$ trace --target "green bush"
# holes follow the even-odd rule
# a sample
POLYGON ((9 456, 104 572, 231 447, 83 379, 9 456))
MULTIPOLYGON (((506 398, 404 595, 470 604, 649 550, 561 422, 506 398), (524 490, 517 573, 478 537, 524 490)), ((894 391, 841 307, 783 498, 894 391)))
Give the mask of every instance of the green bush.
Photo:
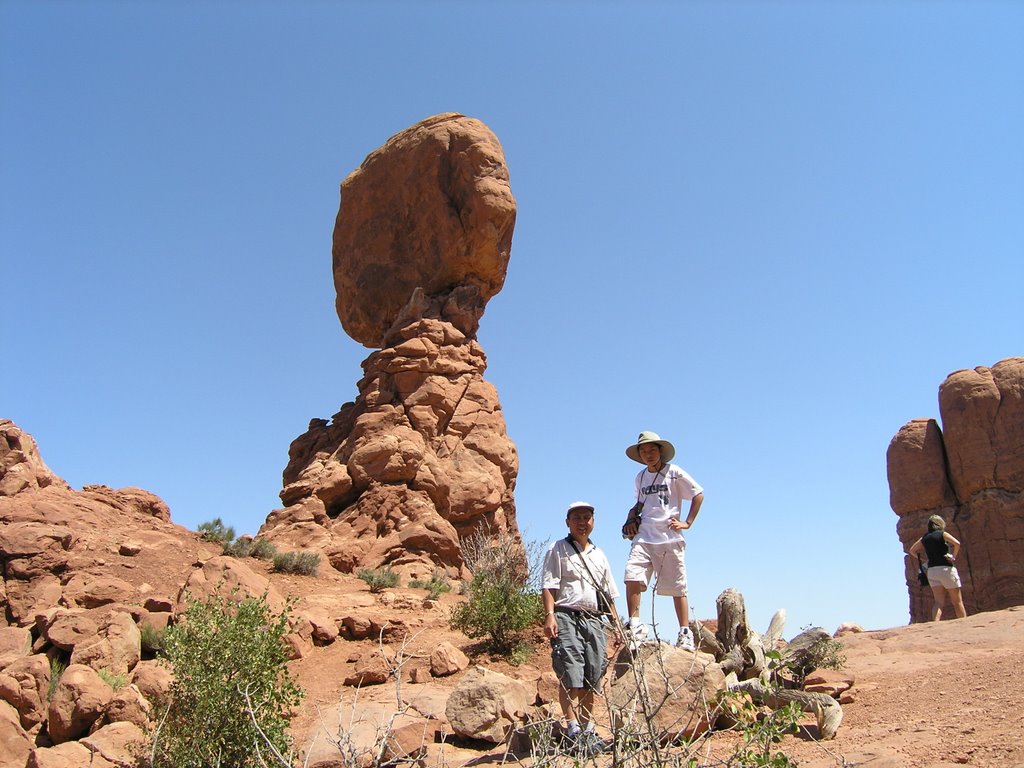
MULTIPOLYGON (((745 711, 743 717, 739 718, 743 724, 738 728, 743 738, 726 764, 746 768, 796 768, 797 764, 783 752, 774 750, 776 745, 784 735, 795 732, 802 713, 800 705, 792 702, 766 715, 759 717, 755 706, 748 698, 740 696, 734 700, 739 708, 745 711)), ((725 696, 735 695, 739 692, 727 692, 725 696)))
POLYGON ((256 559, 265 560, 272 560, 277 553, 275 545, 271 542, 265 539, 256 538, 252 540, 252 547, 249 556, 256 559))
POLYGON ((490 650, 507 656, 518 655, 522 632, 543 619, 543 606, 540 594, 527 592, 519 580, 511 578, 490 579, 477 575, 467 586, 468 601, 455 607, 451 615, 450 624, 452 628, 463 632, 471 638, 487 638, 487 645, 490 650))
POLYGON ((235 537, 235 532, 233 527, 225 526, 220 517, 200 524, 197 529, 202 539, 224 544, 231 542, 235 537))
POLYGON ((96 672, 101 679, 109 685, 112 689, 116 691, 124 687, 127 683, 127 677, 124 675, 118 674, 106 668, 102 668, 96 672))
POLYGON ((222 551, 224 555, 241 558, 250 556, 253 545, 253 539, 243 536, 233 541, 227 541, 223 542, 222 551))
POLYGON ((463 593, 468 597, 466 602, 455 607, 450 618, 450 626, 473 638, 486 638, 488 650, 522 661, 522 635, 525 630, 543 620, 543 603, 535 582, 539 580, 539 548, 534 546, 531 551, 524 551, 520 541, 507 532, 491 538, 484 532, 478 532, 463 542, 463 557, 472 574, 472 579, 463 585, 463 593))
POLYGON ((213 597, 206 602, 190 601, 181 621, 166 632, 166 656, 175 671, 167 711, 156 719, 162 723, 153 735, 152 768, 262 768, 268 763, 260 756, 270 754, 269 745, 285 756, 292 746, 287 732, 289 711, 300 702, 302 693, 287 670, 288 652, 283 638, 288 633, 288 608, 274 615, 264 597, 248 598, 236 604, 223 597, 213 597))
POLYGON ((47 698, 48 701, 53 697, 63 673, 68 666, 67 661, 59 657, 55 656, 50 659, 50 677, 47 698))
POLYGON ((145 620, 140 626, 141 650, 152 653, 159 653, 163 650, 166 631, 158 629, 145 620))
POLYGON ((411 580, 408 587, 428 590, 428 599, 437 599, 440 595, 451 591, 451 585, 447 577, 442 569, 435 569, 429 580, 411 580))
POLYGON ((320 562, 320 555, 314 552, 286 552, 273 555, 273 571, 285 573, 297 573, 303 575, 315 575, 320 562))
POLYGON ((389 566, 381 569, 370 569, 364 568, 357 571, 357 577, 368 584, 371 593, 378 593, 387 588, 395 587, 399 585, 400 578, 398 573, 393 571, 389 566))
POLYGON ((271 560, 277 554, 276 547, 270 542, 264 539, 254 538, 243 536, 235 540, 223 542, 223 554, 239 558, 250 557, 263 560, 271 560))

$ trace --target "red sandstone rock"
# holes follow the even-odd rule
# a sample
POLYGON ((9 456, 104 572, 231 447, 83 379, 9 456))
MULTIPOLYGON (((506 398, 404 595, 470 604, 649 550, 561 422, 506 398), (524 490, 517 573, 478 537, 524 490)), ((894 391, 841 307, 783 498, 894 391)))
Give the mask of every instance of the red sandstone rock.
POLYGON ((50 470, 40 457, 35 441, 8 419, 0 419, 0 496, 13 496, 23 491, 53 486, 58 488, 67 489, 67 484, 50 470))
MULTIPOLYGON (((963 544, 957 566, 963 585, 963 600, 969 614, 1024 604, 1024 426, 1024 358, 1008 358, 991 367, 952 372, 939 388, 942 430, 934 420, 917 419, 902 427, 890 444, 887 456, 891 508, 900 516, 896 529, 905 550, 925 533, 928 516, 939 513, 947 522, 947 530, 963 544)), ((912 622, 929 620, 932 597, 928 588, 919 586, 916 575, 917 564, 907 557, 906 574, 912 622)))
POLYGON ((338 315, 347 333, 365 345, 383 347, 365 359, 357 400, 344 406, 331 420, 313 419, 306 433, 292 442, 281 495, 285 508, 271 512, 260 534, 282 546, 303 540, 342 573, 389 565, 406 578, 428 578, 439 565, 454 577, 462 570, 460 540, 480 530, 517 535, 513 494, 519 459, 507 434, 496 391, 483 378, 487 358, 474 337, 486 303, 502 286, 509 257, 516 209, 500 144, 482 122, 447 113, 430 118, 391 138, 343 182, 333 250, 338 315))
POLYGON ((4 701, 0 701, 0 765, 7 766, 19 766, 24 765, 33 746, 31 738, 21 727, 18 712, 9 704, 4 701))
POLYGON ((96 756, 106 760, 114 765, 129 768, 138 764, 137 755, 147 746, 148 738, 145 732, 132 722, 119 721, 104 726, 79 741, 96 756))
POLYGON ((641 673, 639 682, 631 667, 634 657, 632 651, 624 649, 620 652, 606 686, 608 704, 625 719, 638 710, 641 695, 652 703, 649 713, 645 710, 645 716, 665 741, 671 741, 678 737, 690 738, 705 732, 712 726, 704 703, 715 700, 726 687, 725 675, 713 656, 700 652, 685 651, 663 644, 642 646, 637 654, 648 662, 639 668, 641 673))
POLYGON ((51 676, 49 660, 45 656, 36 654, 6 664, 0 672, 0 700, 6 701, 18 711, 22 726, 28 730, 46 719, 48 690, 51 676))
POLYGON ((114 764, 98 755, 94 755, 88 748, 78 742, 66 742, 53 747, 33 749, 25 768, 82 768, 87 765, 91 768, 115 768, 114 764))
MULTIPOLYGON (((446 293, 457 287, 471 288, 477 294, 480 307, 502 287, 508 262, 516 211, 503 151, 494 134, 480 121, 451 113, 431 117, 397 134, 370 155, 341 185, 341 202, 334 233, 334 268, 338 315, 348 335, 370 347, 382 346, 386 335, 418 287, 428 296, 446 293)), ((475 322, 459 330, 470 335, 475 332, 475 322)))
POLYGON ((129 722, 143 730, 148 730, 151 726, 153 707, 136 685, 127 685, 115 691, 103 714, 102 721, 106 725, 115 722, 129 722))
POLYGON ((165 700, 170 690, 173 680, 173 675, 165 664, 155 661, 142 661, 133 669, 131 681, 148 701, 154 704, 159 704, 165 700))
POLYGON ((97 634, 93 637, 76 644, 71 655, 71 663, 87 665, 98 671, 105 669, 116 675, 127 675, 141 659, 141 634, 133 618, 127 613, 121 610, 114 610, 105 615, 99 623, 97 634))
POLYGON ((445 710, 446 716, 456 734, 464 737, 482 740, 497 744, 506 740, 511 732, 523 723, 529 706, 533 703, 533 696, 524 684, 501 673, 478 666, 464 675, 455 691, 449 696, 445 710))
POLYGON ((30 630, 20 627, 0 626, 0 668, 12 661, 30 654, 32 650, 32 636, 30 630))
POLYGON ((430 658, 430 671, 433 676, 440 677, 451 675, 466 669, 469 665, 469 659, 462 651, 449 642, 442 642, 432 652, 430 658))
POLYGON ((91 667, 72 664, 65 669, 48 706, 47 729, 51 739, 57 743, 79 738, 87 733, 92 725, 99 719, 113 695, 113 690, 91 667))
POLYGON ((232 600, 239 601, 249 598, 258 598, 266 593, 268 606, 276 613, 284 609, 285 601, 279 591, 263 576, 255 572, 241 560, 226 556, 216 556, 205 562, 202 567, 194 570, 186 580, 178 597, 178 610, 184 610, 186 598, 201 601, 215 595, 232 600))

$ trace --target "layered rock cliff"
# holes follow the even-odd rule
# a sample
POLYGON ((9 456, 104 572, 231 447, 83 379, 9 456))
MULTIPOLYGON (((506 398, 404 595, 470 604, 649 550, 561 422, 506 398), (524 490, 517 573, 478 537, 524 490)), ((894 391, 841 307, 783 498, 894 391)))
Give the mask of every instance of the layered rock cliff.
MULTIPOLYGON (((893 437, 886 455, 891 507, 899 517, 897 532, 906 551, 925 531, 928 516, 939 513, 947 522, 947 530, 963 544, 956 566, 963 582, 962 592, 967 613, 1000 609, 1024 604, 1024 358, 1008 358, 992 366, 957 371, 949 375, 939 388, 939 407, 942 426, 934 419, 919 418, 909 422, 893 437)), ((931 597, 927 587, 921 589, 916 578, 916 564, 908 559, 906 573, 912 622, 928 620, 931 597)))

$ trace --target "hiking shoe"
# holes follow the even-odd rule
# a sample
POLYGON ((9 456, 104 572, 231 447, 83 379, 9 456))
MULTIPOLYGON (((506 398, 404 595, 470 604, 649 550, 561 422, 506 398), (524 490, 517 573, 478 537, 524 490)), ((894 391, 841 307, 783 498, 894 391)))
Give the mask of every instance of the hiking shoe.
POLYGON ((676 647, 689 651, 695 651, 693 635, 689 628, 690 627, 682 627, 679 632, 676 643, 676 647))
POLYGON ((562 734, 562 744, 564 750, 571 751, 578 751, 583 741, 585 734, 579 727, 575 730, 570 732, 567 728, 562 734))
POLYGON ((585 731, 581 733, 577 742, 575 751, 578 756, 585 759, 590 758, 609 750, 608 744, 594 731, 585 731))
POLYGON ((642 624, 638 624, 634 626, 627 625, 625 629, 628 646, 635 649, 646 641, 648 636, 646 626, 642 624))
POLYGON ((607 750, 608 748, 607 744, 599 737, 595 731, 589 730, 579 730, 567 745, 567 752, 581 759, 588 759, 607 750))

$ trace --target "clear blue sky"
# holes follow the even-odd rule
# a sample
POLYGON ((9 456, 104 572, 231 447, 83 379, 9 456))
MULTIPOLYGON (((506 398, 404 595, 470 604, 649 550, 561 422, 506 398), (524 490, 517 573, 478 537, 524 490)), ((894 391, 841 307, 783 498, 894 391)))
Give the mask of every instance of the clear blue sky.
POLYGON ((694 616, 714 617, 716 596, 729 585, 743 591, 756 630, 781 606, 788 610, 787 637, 807 625, 893 627, 908 621, 902 554, 889 504, 884 453, 892 436, 910 418, 938 416, 937 387, 950 372, 1024 354, 1024 4, 1016 2, 590 2, 0 2, 0 280, 4 307, 0 412, 36 437, 49 466, 76 487, 91 483, 149 488, 170 503, 173 520, 190 528, 219 515, 240 532, 255 532, 277 500, 290 440, 355 396, 366 350, 345 335, 335 315, 330 249, 340 181, 389 136, 429 115, 454 110, 485 121, 504 144, 519 211, 506 287, 489 305, 479 332, 521 462, 516 504, 527 539, 561 536, 566 504, 583 497, 598 507, 596 537, 620 572, 627 546, 617 535, 637 468, 622 451, 645 428, 675 442, 681 464, 706 487, 707 502, 687 539, 694 616))

